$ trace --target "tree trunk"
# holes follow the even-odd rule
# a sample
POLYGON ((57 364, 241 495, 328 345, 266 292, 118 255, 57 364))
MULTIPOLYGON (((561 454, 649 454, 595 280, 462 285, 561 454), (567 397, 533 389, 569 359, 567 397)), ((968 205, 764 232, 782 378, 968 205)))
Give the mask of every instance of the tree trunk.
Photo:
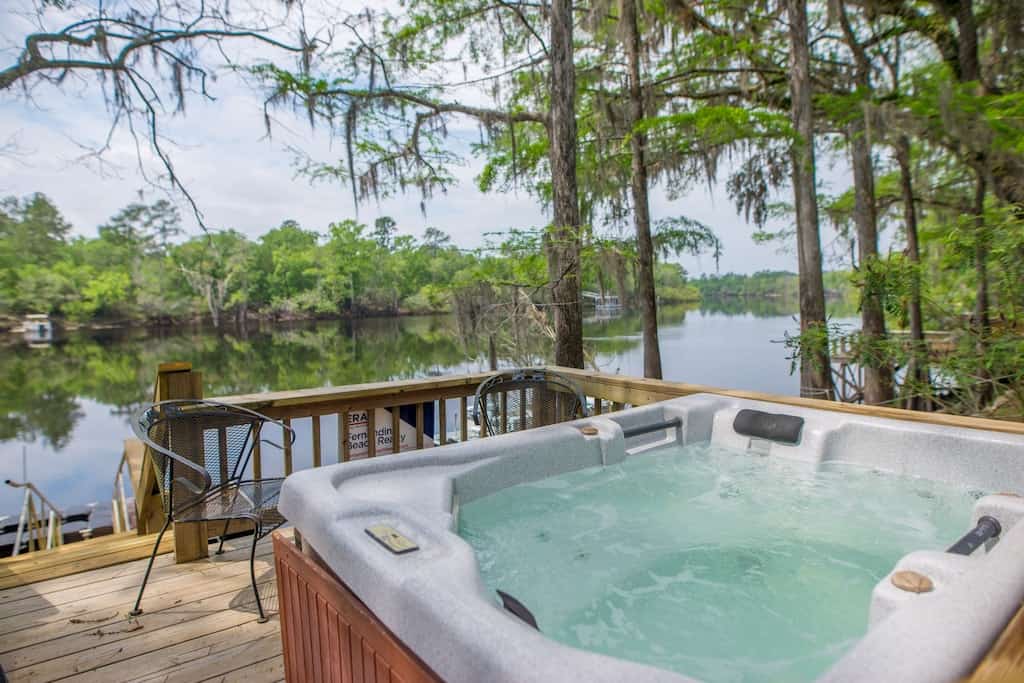
POLYGON ((795 130, 799 138, 792 148, 792 170, 797 226, 797 242, 799 265, 800 324, 802 339, 800 365, 802 396, 831 399, 833 395, 827 333, 820 239, 815 181, 814 136, 811 97, 807 17, 805 0, 786 0, 790 37, 790 91, 792 102, 791 114, 795 130))
POLYGON ((640 40, 636 0, 622 0, 621 20, 625 33, 625 43, 629 66, 629 123, 631 134, 631 185, 638 256, 638 271, 637 294, 640 300, 643 334, 644 376, 648 378, 662 379, 661 357, 658 336, 657 305, 654 276, 654 251, 651 233, 647 170, 645 160, 646 135, 636 129, 644 114, 641 81, 640 58, 640 40))
POLYGON ((625 257, 621 254, 617 252, 614 267, 614 271, 619 301, 620 306, 629 307, 629 295, 627 283, 627 277, 625 257))
POLYGON ((637 290, 639 283, 638 264, 635 258, 630 263, 631 272, 634 289, 630 296, 631 302, 630 307, 634 306, 636 302, 635 300, 637 296, 637 290))
POLYGON ((978 167, 974 205, 971 210, 974 215, 975 245, 976 299, 973 314, 973 331, 975 335, 978 360, 977 378, 978 382, 976 392, 979 409, 985 405, 992 396, 991 380, 985 363, 989 334, 991 329, 989 307, 989 297, 987 267, 988 253, 988 242, 985 228, 984 207, 987 187, 982 170, 978 167))
MULTIPOLYGON (((877 218, 870 143, 864 117, 857 117, 848 126, 847 135, 850 145, 855 199, 854 218, 857 232, 860 267, 867 270, 875 266, 878 254, 877 218)), ((884 312, 881 300, 881 293, 870 289, 863 294, 861 302, 861 315, 862 321, 860 362, 864 370, 864 403, 871 405, 887 404, 893 400, 893 374, 890 360, 883 347, 886 336, 884 312)))
POLYGON ((551 62, 551 106, 548 132, 552 181, 553 227, 548 242, 548 268, 551 287, 555 336, 555 364, 567 367, 583 368, 582 322, 579 231, 580 221, 576 173, 576 153, 577 137, 575 113, 575 77, 573 55, 573 21, 571 0, 551 0, 550 58, 551 62))
POLYGON ((220 298, 217 291, 217 282, 211 279, 210 283, 206 289, 206 296, 209 310, 211 314, 212 323, 215 329, 220 329, 221 325, 221 305, 220 298))
POLYGON ((956 19, 959 37, 957 54, 959 62, 959 78, 961 82, 981 81, 981 70, 978 49, 978 39, 977 24, 973 10, 973 0, 958 0, 956 19))
MULTIPOLYGON (((922 306, 921 299, 920 274, 916 269, 911 280, 908 313, 910 332, 911 354, 904 382, 909 383, 913 391, 908 401, 907 407, 913 410, 927 410, 927 397, 920 395, 919 390, 924 387, 930 385, 928 370, 927 350, 924 338, 922 306)), ((907 245, 907 257, 916 268, 920 266, 920 252, 918 240, 917 219, 913 189, 910 156, 911 151, 909 139, 905 136, 900 136, 896 142, 895 148, 896 158, 900 168, 901 185, 907 245)))

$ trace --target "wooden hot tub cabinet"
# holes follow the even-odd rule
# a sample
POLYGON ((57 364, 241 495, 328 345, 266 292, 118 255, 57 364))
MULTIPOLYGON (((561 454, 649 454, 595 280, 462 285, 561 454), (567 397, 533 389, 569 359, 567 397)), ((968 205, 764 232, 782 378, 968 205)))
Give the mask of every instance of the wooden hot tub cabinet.
POLYGON ((293 542, 276 531, 273 539, 286 679, 289 683, 310 683, 324 681, 351 683, 426 682, 437 683, 441 680, 411 651, 401 643, 349 589, 311 556, 305 553, 293 542))

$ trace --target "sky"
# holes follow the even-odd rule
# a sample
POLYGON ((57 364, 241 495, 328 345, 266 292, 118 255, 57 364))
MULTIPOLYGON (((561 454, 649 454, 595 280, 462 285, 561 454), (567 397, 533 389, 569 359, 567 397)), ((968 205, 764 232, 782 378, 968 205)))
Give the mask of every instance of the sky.
MULTIPOLYGON (((343 148, 322 129, 311 129, 305 118, 278 111, 269 139, 263 121, 263 98, 231 73, 221 73, 211 89, 217 100, 208 102, 193 97, 184 115, 164 117, 162 126, 177 172, 202 211, 206 224, 213 228, 234 228, 254 238, 290 218, 304 227, 323 232, 331 222, 356 217, 367 224, 383 214, 395 218, 400 232, 420 236, 430 225, 446 231, 461 248, 481 247, 486 233, 513 228, 542 227, 549 218, 537 201, 526 192, 481 194, 474 181, 484 162, 469 156, 456 171, 457 185, 423 203, 416 190, 379 202, 363 203, 356 212, 349 189, 341 183, 312 183, 296 172, 294 147, 321 160, 340 161, 343 148)), ((83 159, 83 146, 95 146, 106 137, 111 121, 94 79, 58 87, 37 87, 30 100, 18 92, 0 92, 0 144, 13 141, 17 152, 0 155, 0 196, 43 192, 51 198, 73 225, 75 234, 96 235, 96 228, 123 206, 139 199, 141 190, 147 202, 167 196, 148 185, 142 174, 136 147, 126 129, 117 129, 102 160, 83 159)), ((753 243, 754 227, 738 216, 721 183, 709 188, 705 183, 687 188, 675 201, 669 200, 663 186, 652 191, 652 218, 682 215, 707 223, 725 245, 719 271, 749 273, 765 269, 796 270, 795 249, 753 243)), ((0 17, 0 68, 14 62, 27 25, 10 14, 0 17)), ((820 164, 821 192, 839 192, 849 183, 846 167, 820 164)), ((678 258, 691 275, 716 272, 716 264, 710 256, 678 258)), ((460 147, 478 135, 471 121, 456 125, 451 140, 460 147)), ((196 233, 199 226, 181 196, 168 197, 180 206, 185 230, 196 233)), ((832 229, 822 222, 822 239, 828 256, 835 238, 832 229)), ((142 167, 157 169, 148 150, 142 150, 142 167)), ((788 202, 791 190, 783 188, 778 199, 788 202)), ((777 222, 768 229, 785 227, 777 222)))

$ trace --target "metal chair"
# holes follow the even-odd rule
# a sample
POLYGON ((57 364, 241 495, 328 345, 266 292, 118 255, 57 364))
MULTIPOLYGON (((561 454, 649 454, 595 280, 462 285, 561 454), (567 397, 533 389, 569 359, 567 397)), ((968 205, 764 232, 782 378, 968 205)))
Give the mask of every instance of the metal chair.
POLYGON ((473 408, 473 421, 481 427, 481 435, 517 431, 588 416, 586 400, 580 389, 569 379, 555 372, 537 368, 521 368, 498 373, 477 386, 473 408))
POLYGON ((257 542, 285 522, 275 507, 283 479, 246 480, 242 479, 257 442, 281 448, 279 444, 260 438, 263 428, 267 423, 280 427, 289 445, 294 442, 294 432, 289 426, 248 409, 204 400, 169 400, 143 407, 132 418, 132 428, 136 435, 149 449, 166 519, 158 535, 131 616, 142 614, 141 601, 162 536, 172 522, 225 521, 217 554, 223 551, 224 538, 231 520, 249 520, 253 525, 253 537, 250 555, 250 574, 260 622, 266 621, 256 582, 254 563, 257 542))

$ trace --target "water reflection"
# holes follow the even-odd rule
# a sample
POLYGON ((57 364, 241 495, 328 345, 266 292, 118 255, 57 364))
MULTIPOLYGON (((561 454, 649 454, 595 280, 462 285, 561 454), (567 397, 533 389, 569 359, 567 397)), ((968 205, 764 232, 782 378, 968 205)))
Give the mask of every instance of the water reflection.
POLYGON ((718 313, 733 315, 749 314, 759 318, 789 316, 797 314, 798 308, 790 298, 768 298, 752 299, 736 297, 722 297, 701 301, 700 308, 701 312, 718 313))

